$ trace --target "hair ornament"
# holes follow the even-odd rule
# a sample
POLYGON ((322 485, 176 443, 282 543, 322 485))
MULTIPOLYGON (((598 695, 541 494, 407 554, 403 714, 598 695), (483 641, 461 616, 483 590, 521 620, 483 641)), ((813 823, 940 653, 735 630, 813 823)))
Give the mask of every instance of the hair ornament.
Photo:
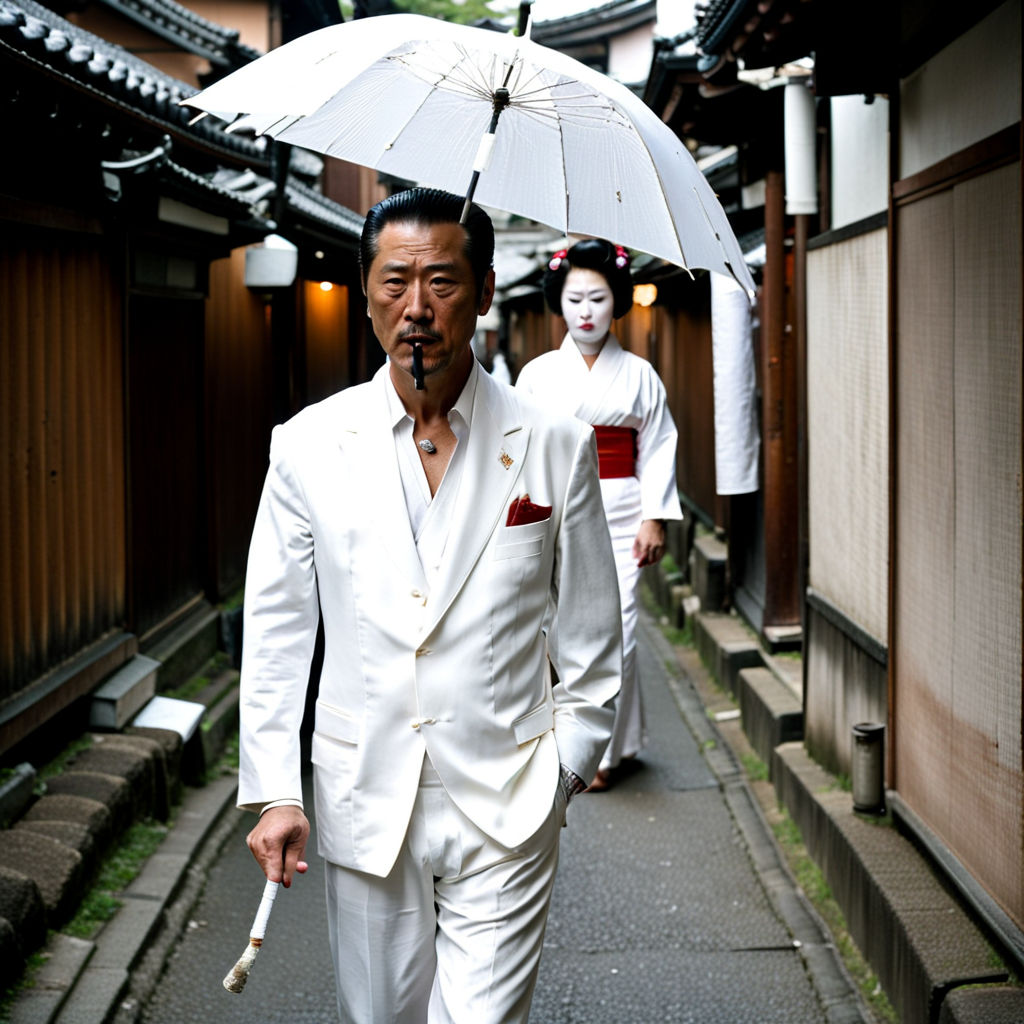
POLYGON ((554 272, 558 270, 563 262, 567 257, 567 250, 563 249, 553 254, 548 265, 550 270, 554 272))
POLYGON ((628 267, 630 260, 627 251, 620 245, 616 245, 615 248, 616 253, 615 264, 617 268, 622 269, 628 267))

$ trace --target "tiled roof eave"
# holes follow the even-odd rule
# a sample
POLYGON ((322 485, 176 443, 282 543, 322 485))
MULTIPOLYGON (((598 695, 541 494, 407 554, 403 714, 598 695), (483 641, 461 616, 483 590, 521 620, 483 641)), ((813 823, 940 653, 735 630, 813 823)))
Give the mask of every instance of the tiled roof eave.
POLYGON ((238 30, 226 28, 204 18, 173 0, 100 0, 105 4, 127 18, 194 54, 201 56, 222 67, 237 67, 260 56, 259 50, 240 44, 238 30))
POLYGON ((162 133, 171 132, 183 141, 235 162, 241 160, 265 164, 269 158, 250 138, 227 135, 213 121, 188 125, 192 113, 177 103, 195 93, 194 88, 169 76, 117 46, 67 22, 54 13, 29 0, 0 0, 0 58, 31 69, 36 74, 54 80, 99 104, 148 123, 162 133))
POLYGON ((363 217, 317 192, 313 189, 290 178, 286 185, 286 198, 290 213, 301 217, 320 227, 341 235, 345 240, 358 241, 361 234, 364 221, 363 217))

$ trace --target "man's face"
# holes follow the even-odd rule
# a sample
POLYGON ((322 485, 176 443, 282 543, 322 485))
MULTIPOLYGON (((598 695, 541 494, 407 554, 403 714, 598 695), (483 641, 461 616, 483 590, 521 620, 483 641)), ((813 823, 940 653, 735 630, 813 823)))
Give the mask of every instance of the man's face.
POLYGON ((390 222, 380 230, 377 253, 366 274, 364 284, 373 331, 396 369, 411 375, 413 342, 421 342, 425 380, 465 364, 478 316, 489 309, 494 289, 494 273, 489 271, 481 299, 477 300, 475 279, 465 252, 466 230, 457 223, 426 225, 409 222, 390 222))

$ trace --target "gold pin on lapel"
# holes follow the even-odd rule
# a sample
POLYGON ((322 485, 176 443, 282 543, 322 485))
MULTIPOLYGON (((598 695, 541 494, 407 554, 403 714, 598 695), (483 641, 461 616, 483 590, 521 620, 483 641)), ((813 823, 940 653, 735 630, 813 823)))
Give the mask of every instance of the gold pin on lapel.
POLYGON ((502 449, 499 455, 499 458, 504 468, 508 470, 514 462, 513 458, 503 449, 502 449))

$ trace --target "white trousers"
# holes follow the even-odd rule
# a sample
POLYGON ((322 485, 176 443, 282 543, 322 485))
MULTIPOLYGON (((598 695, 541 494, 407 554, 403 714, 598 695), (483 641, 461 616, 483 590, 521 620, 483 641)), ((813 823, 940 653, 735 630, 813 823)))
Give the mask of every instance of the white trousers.
POLYGON ((566 810, 559 785, 548 821, 528 842, 513 850, 502 846, 479 830, 453 803, 427 759, 405 842, 392 872, 385 879, 326 863, 328 928, 336 975, 340 1020, 349 1024, 526 1024, 538 971, 557 862, 560 830, 566 810))

